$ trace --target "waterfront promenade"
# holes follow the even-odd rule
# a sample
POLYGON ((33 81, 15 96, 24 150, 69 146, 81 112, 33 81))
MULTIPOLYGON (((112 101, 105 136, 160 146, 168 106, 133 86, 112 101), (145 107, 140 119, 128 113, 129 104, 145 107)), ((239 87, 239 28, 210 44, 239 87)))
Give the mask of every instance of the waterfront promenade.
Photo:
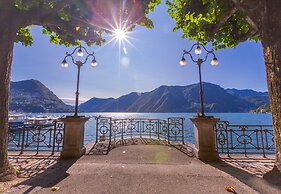
MULTIPOLYGON (((58 186, 60 189, 54 192, 59 193, 112 193, 116 194, 121 193, 229 193, 225 190, 225 186, 231 186, 235 188, 236 193, 280 193, 280 190, 259 177, 261 173, 259 169, 263 169, 265 173, 273 165, 274 160, 269 158, 265 160, 259 159, 255 159, 260 165, 256 166, 256 175, 254 170, 243 171, 243 166, 246 162, 242 160, 242 168, 231 166, 231 161, 239 166, 239 161, 237 158, 233 160, 225 159, 219 163, 204 163, 193 157, 188 156, 171 146, 155 145, 133 145, 131 146, 121 146, 110 151, 108 155, 86 155, 77 160, 59 160, 55 157, 43 160, 45 165, 41 165, 44 171, 22 181, 5 191, 11 193, 51 193, 51 186, 58 186)), ((248 165, 252 164, 249 161, 248 165)))

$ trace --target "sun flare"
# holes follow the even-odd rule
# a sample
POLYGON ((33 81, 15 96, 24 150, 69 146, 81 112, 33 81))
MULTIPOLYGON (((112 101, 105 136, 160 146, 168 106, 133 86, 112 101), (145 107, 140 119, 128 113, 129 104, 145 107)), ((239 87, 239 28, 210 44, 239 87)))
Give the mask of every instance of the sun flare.
POLYGON ((113 37, 117 40, 121 41, 126 40, 127 36, 127 31, 123 29, 119 28, 117 29, 115 29, 113 33, 113 37))

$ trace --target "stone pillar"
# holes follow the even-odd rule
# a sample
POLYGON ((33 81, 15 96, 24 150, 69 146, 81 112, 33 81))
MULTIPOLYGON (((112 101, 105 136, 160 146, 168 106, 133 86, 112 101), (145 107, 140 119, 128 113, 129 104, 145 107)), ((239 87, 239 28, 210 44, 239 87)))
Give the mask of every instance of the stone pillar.
POLYGON ((194 151, 195 156, 201 160, 206 161, 216 161, 220 159, 218 153, 216 149, 215 130, 214 128, 216 123, 220 120, 219 118, 209 117, 193 117, 189 119, 193 122, 194 126, 194 139, 195 147, 194 151))
POLYGON ((61 121, 64 122, 65 126, 64 135, 63 149, 61 153, 61 157, 64 158, 78 158, 85 154, 86 150, 84 146, 84 133, 85 123, 90 119, 86 117, 74 116, 67 116, 66 118, 62 118, 61 121))

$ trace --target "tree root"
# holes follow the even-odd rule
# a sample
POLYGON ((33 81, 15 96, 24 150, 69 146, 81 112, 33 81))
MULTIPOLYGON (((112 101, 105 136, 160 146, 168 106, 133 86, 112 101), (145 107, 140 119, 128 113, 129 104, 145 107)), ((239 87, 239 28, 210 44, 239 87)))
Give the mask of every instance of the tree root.
POLYGON ((11 165, 9 165, 5 168, 0 169, 0 182, 4 182, 11 181, 17 178, 16 171, 11 165))

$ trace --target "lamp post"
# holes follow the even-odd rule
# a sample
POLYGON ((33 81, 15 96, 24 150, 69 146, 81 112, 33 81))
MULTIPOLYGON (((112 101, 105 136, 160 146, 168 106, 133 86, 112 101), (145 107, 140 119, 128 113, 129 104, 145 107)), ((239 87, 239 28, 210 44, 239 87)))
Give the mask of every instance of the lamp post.
POLYGON ((201 113, 200 117, 205 117, 204 109, 203 90, 202 84, 201 67, 202 63, 205 62, 210 54, 213 55, 213 60, 212 58, 211 65, 213 66, 217 66, 219 62, 215 55, 213 50, 207 50, 204 45, 203 45, 198 42, 194 44, 193 44, 190 50, 187 51, 184 49, 181 61, 180 60, 180 65, 183 67, 187 65, 186 60, 184 56, 187 54, 190 56, 191 60, 197 64, 198 65, 199 75, 200 91, 200 95, 201 113), (194 59, 194 58, 191 53, 195 46, 196 46, 196 50, 195 48, 194 52, 196 55, 200 55, 202 52, 201 46, 206 52, 205 57, 194 59))
POLYGON ((74 49, 72 53, 70 53, 66 52, 66 55, 64 59, 61 64, 62 69, 63 68, 67 68, 68 66, 68 64, 66 60, 67 58, 71 58, 72 62, 76 65, 78 70, 77 75, 77 86, 75 102, 75 111, 74 116, 78 116, 78 111, 79 93, 80 73, 80 70, 83 65, 87 62, 89 58, 93 58, 91 62, 91 66, 95 68, 97 65, 96 58, 95 60, 94 52, 90 53, 86 50, 86 48, 80 45, 74 49), (77 50, 77 56, 82 58, 84 55, 83 50, 85 51, 86 55, 84 61, 79 60, 75 61, 74 56, 77 50))

